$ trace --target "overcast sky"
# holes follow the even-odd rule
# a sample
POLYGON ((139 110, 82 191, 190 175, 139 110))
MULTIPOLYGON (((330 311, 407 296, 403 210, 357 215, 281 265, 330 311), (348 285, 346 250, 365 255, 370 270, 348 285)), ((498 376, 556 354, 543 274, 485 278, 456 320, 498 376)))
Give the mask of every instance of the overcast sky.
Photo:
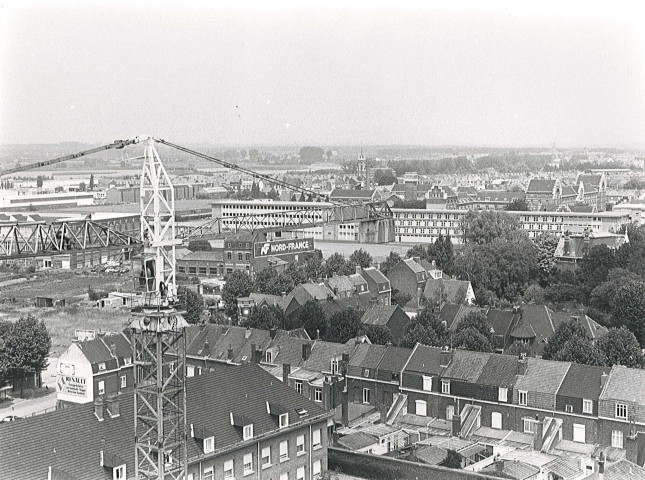
POLYGON ((645 142, 645 42, 636 12, 615 8, 608 16, 598 9, 582 14, 571 11, 519 12, 501 7, 477 13, 465 9, 421 10, 417 4, 389 3, 375 9, 360 3, 350 9, 311 7, 307 10, 286 3, 272 10, 251 3, 244 9, 144 5, 62 6, 3 6, 0 37, 0 143, 32 143, 70 141, 104 142, 140 134, 152 134, 178 143, 323 145, 355 144, 494 145, 613 145, 645 142))

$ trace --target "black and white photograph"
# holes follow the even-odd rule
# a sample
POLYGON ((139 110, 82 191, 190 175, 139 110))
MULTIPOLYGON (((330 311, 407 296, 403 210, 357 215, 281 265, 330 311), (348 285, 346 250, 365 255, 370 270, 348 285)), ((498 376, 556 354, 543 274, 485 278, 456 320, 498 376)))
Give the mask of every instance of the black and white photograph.
POLYGON ((358 1, 0 0, 0 480, 645 480, 645 6, 635 1, 358 1))

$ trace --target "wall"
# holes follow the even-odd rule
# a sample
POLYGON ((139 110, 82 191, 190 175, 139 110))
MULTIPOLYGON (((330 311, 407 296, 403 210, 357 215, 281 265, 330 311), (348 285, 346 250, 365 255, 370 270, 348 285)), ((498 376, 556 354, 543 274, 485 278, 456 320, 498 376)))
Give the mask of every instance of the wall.
POLYGON ((401 480, 435 479, 448 480, 490 479, 494 477, 463 470, 456 470, 386 457, 353 452, 329 446, 328 453, 329 470, 334 470, 338 469, 346 474, 359 476, 367 479, 380 480, 384 478, 395 478, 401 480))

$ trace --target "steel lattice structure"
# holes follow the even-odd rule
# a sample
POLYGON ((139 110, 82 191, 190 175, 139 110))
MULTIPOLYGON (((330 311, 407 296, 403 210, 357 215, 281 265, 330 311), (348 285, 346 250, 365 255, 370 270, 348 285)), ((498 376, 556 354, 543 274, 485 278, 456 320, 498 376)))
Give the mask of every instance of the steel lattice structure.
POLYGON ((64 253, 75 250, 86 250, 116 248, 130 249, 141 245, 139 238, 120 232, 100 223, 88 219, 81 221, 65 221, 46 223, 39 222, 29 223, 17 223, 0 225, 0 259, 5 260, 15 258, 21 258, 64 253))
POLYGON ((141 312, 131 325, 133 345, 135 380, 134 386, 135 430, 135 479, 158 480, 177 480, 184 479, 187 462, 186 435, 185 356, 186 343, 184 333, 187 323, 181 314, 171 309, 160 309, 141 312))

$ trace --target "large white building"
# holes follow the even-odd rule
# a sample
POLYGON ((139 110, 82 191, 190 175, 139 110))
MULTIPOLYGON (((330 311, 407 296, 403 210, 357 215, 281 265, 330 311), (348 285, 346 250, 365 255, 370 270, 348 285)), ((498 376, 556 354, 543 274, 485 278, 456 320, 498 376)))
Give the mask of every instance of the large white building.
POLYGON ((45 208, 49 206, 55 206, 59 207, 68 206, 80 206, 93 205, 95 196, 93 192, 89 191, 85 192, 66 192, 18 195, 16 191, 6 191, 10 194, 4 193, 0 200, 0 208, 5 209, 14 209, 27 207, 31 207, 35 209, 45 208))
MULTIPOLYGON (((212 211, 213 218, 221 218, 224 223, 227 217, 245 216, 257 226, 268 228, 284 226, 292 230, 295 222, 306 217, 318 220, 322 219, 322 212, 317 211, 315 207, 330 207, 331 203, 253 200, 249 201, 224 199, 213 202, 212 211), (262 217, 252 218, 252 215, 268 214, 262 217)), ((560 235, 568 231, 572 233, 583 233, 587 229, 596 233, 615 233, 624 225, 631 222, 629 211, 619 211, 592 213, 564 212, 507 212, 518 217, 523 229, 533 238, 544 233, 560 235)), ((395 226, 395 242, 410 243, 432 243, 441 235, 450 235, 454 243, 463 243, 462 222, 467 210, 425 209, 395 209, 393 211, 395 226)), ((358 239, 358 222, 352 222, 347 224, 327 225, 302 230, 317 240, 339 240, 354 241, 358 239)))

